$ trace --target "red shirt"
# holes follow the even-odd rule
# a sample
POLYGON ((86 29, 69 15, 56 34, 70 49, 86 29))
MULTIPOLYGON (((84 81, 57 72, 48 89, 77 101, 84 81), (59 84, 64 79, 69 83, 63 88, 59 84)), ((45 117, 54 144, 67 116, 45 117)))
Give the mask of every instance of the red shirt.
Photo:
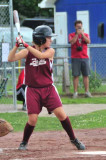
MULTIPOLYGON (((82 35, 78 35, 78 37, 77 41, 73 44, 71 46, 71 58, 89 58, 87 54, 87 44, 83 38, 82 35), (80 46, 82 46, 82 51, 77 51, 77 47, 80 46)), ((75 32, 70 34, 69 35, 69 41, 75 36, 75 32)), ((89 38, 89 35, 86 33, 83 34, 88 38, 89 38)))
POLYGON ((18 82, 16 86, 16 89, 20 88, 23 83, 24 85, 24 69, 23 69, 20 74, 18 80, 18 82))
POLYGON ((39 59, 33 55, 33 54, 29 52, 27 58, 26 57, 25 70, 25 84, 29 86, 29 87, 36 88, 46 87, 52 84, 53 82, 53 77, 52 79, 53 73, 52 69, 53 63, 53 61, 48 59, 49 58, 43 59, 39 59))

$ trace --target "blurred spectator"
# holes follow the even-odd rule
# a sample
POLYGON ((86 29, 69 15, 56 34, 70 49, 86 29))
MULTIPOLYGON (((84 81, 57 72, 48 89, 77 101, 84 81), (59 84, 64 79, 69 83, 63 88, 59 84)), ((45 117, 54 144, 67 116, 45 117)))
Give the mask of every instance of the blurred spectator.
POLYGON ((74 91, 73 98, 77 98, 78 94, 77 89, 78 91, 78 86, 80 73, 82 73, 84 86, 85 88, 85 97, 92 97, 90 92, 89 91, 89 78, 88 76, 90 73, 89 58, 87 52, 87 44, 91 43, 90 42, 90 38, 88 34, 86 33, 84 33, 84 31, 82 27, 82 21, 78 20, 76 20, 74 26, 75 24, 75 30, 77 30, 73 33, 69 34, 69 41, 71 44, 71 53, 72 69, 73 81, 74 91))
POLYGON ((23 69, 20 74, 18 78, 18 82, 16 87, 17 95, 17 100, 24 102, 23 103, 23 105, 22 110, 26 110, 25 97, 25 91, 26 85, 24 83, 24 69, 23 69))

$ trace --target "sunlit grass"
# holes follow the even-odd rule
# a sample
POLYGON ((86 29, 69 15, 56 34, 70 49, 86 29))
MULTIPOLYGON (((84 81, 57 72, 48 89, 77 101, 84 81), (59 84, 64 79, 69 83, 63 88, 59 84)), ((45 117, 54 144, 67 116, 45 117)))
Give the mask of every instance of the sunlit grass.
POLYGON ((72 97, 68 98, 70 97, 62 97, 61 99, 63 104, 106 104, 106 97, 99 97, 85 98, 81 98, 73 99, 72 97))
MULTIPOLYGON (((102 111, 98 111, 87 114, 77 116, 73 116, 69 117, 71 121, 72 125, 74 129, 82 129, 99 128, 105 128, 106 126, 106 110, 100 110, 102 111)), ((23 131, 23 130, 28 118, 26 113, 21 112, 17 112, 15 113, 0 113, 0 118, 2 118, 6 120, 11 123, 14 129, 14 131, 23 131)), ((62 127, 59 121, 56 117, 39 117, 38 120, 38 122, 35 128, 36 131, 40 131, 57 130, 62 130, 62 127)))
MULTIPOLYGON (((71 97, 65 97, 61 96, 63 97, 60 96, 63 104, 106 104, 106 97, 99 97, 85 98, 80 98, 74 99, 70 96, 71 97)), ((13 98, 11 97, 7 98, 9 97, 2 97, 0 100, 0 104, 13 104, 13 98)), ((21 101, 17 101, 17 104, 22 104, 22 102, 21 101)))
MULTIPOLYGON (((92 92, 95 93, 106 93, 106 85, 102 85, 94 91, 90 91, 92 92)), ((62 86, 63 85, 56 85, 58 91, 60 95, 64 95, 65 93, 64 91, 63 93, 62 86)), ((81 88, 79 87, 78 89, 78 93, 84 93, 84 91, 85 93, 84 88, 81 88)), ((70 87, 70 93, 73 93, 74 91, 72 84, 70 87)))
MULTIPOLYGON (((97 97, 95 96, 91 98, 80 98, 74 99, 70 96, 71 97, 64 96, 66 95, 65 92, 62 91, 62 87, 63 86, 59 85, 57 86, 56 86, 60 96, 63 104, 79 104, 84 103, 82 104, 86 103, 85 104, 89 103, 93 104, 91 103, 96 104, 106 104, 106 97, 97 96, 97 97)), ((0 100, 0 104, 13 104, 13 100, 12 95, 10 96, 11 95, 7 95, 7 97, 3 96, 2 97, 0 100)), ((94 92, 98 93, 105 93, 106 91, 106 85, 103 85, 94 92)), ((79 89, 79 94, 84 93, 84 90, 83 89, 79 89)), ((70 88, 70 93, 73 93, 73 88, 70 88)), ((22 104, 22 102, 18 101, 17 102, 18 104, 22 104)))

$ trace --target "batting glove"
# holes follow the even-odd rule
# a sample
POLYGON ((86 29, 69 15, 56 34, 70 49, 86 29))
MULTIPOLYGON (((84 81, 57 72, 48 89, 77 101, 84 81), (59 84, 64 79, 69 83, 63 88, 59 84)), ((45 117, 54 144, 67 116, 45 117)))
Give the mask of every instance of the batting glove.
POLYGON ((19 46, 20 45, 16 42, 15 46, 18 48, 19 46))
POLYGON ((19 35, 20 36, 16 37, 16 47, 22 46, 23 42, 22 44, 22 37, 19 35))
POLYGON ((29 45, 28 44, 24 42, 21 36, 19 36, 16 38, 16 42, 20 45, 23 45, 26 49, 29 45))
POLYGON ((23 44, 26 49, 29 45, 23 41, 23 44))
POLYGON ((23 44, 24 47, 27 48, 29 46, 26 42, 25 43, 21 37, 21 40, 23 44))

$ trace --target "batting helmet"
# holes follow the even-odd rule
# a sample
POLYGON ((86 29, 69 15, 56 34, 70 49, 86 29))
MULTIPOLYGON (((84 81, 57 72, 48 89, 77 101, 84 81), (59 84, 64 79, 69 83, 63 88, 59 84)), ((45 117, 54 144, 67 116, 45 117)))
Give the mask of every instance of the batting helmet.
POLYGON ((56 36, 56 35, 52 33, 52 30, 49 26, 45 25, 41 25, 37 27, 36 27, 34 31, 33 32, 33 40, 35 44, 40 45, 44 44, 46 41, 46 37, 49 37, 56 36))

